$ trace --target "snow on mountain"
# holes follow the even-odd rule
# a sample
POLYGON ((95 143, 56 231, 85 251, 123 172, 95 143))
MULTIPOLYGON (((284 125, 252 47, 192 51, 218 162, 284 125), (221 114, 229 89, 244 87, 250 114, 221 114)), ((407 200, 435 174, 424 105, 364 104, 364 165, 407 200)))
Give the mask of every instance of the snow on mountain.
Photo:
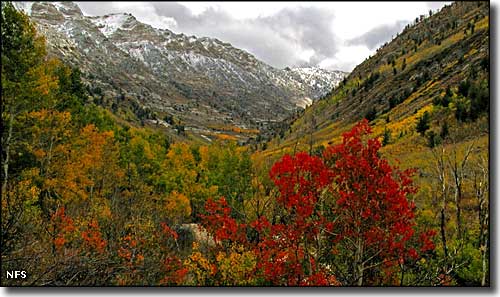
POLYGON ((30 1, 31 2, 25 1, 21 2, 13 2, 14 7, 15 7, 19 10, 24 12, 28 15, 31 15, 31 8, 34 2, 30 1))
POLYGON ((18 8, 29 13, 47 39, 49 51, 93 77, 93 84, 118 93, 125 92, 142 104, 160 112, 172 112, 188 123, 202 127, 210 121, 228 122, 251 127, 263 122, 282 120, 300 108, 304 108, 333 89, 347 74, 339 71, 332 71, 311 67, 307 68, 277 69, 266 64, 247 52, 215 38, 189 36, 164 29, 158 29, 140 22, 131 14, 121 13, 93 17, 85 16, 74 2, 25 2, 16 4, 18 8), (203 117, 193 116, 201 110, 206 113, 203 117))
POLYGON ((113 14, 97 17, 92 17, 91 21, 100 29, 103 34, 115 40, 118 47, 144 63, 160 73, 168 73, 169 69, 175 71, 185 71, 186 66, 194 72, 208 72, 212 75, 229 79, 231 78, 251 88, 253 84, 269 80, 282 87, 291 87, 300 89, 301 91, 298 97, 294 99, 295 105, 303 108, 308 105, 314 100, 326 94, 342 80, 346 73, 339 71, 330 71, 316 67, 294 68, 288 71, 273 68, 258 60, 247 52, 235 48, 214 38, 189 36, 182 34, 176 34, 168 30, 161 30, 138 22, 131 14, 113 14), (127 31, 139 27, 134 34, 125 33, 120 34, 117 30, 127 31))
POLYGON ((127 14, 121 13, 119 14, 113 14, 107 15, 100 17, 91 17, 90 19, 99 29, 104 35, 108 37, 112 34, 118 29, 124 29, 124 23, 129 20, 130 20, 131 16, 127 14))

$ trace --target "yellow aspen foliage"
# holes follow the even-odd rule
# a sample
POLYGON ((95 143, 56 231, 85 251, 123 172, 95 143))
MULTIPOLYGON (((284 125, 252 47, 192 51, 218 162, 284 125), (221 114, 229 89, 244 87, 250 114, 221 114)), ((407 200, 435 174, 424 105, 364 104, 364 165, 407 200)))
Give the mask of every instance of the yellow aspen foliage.
POLYGON ((171 192, 166 198, 165 204, 165 208, 167 217, 175 221, 179 221, 183 219, 188 218, 191 214, 191 209, 190 202, 186 195, 183 194, 176 191, 171 192))
POLYGON ((222 251, 217 254, 216 259, 218 271, 217 277, 218 283, 216 284, 221 286, 228 285, 245 286, 258 284, 255 276, 255 272, 257 261, 256 255, 251 251, 245 251, 244 246, 233 245, 228 254, 222 251))
MULTIPOLYGON (((54 70, 58 67, 62 67, 62 63, 56 59, 50 59, 44 63, 31 69, 28 73, 33 78, 32 80, 34 95, 42 96, 44 100, 42 106, 45 106, 47 108, 54 108, 57 102, 56 103, 57 98, 54 96, 59 88, 59 84, 58 80, 54 74, 54 70)), ((65 68, 69 71, 69 68, 65 68)))
POLYGON ((184 267, 188 269, 189 273, 186 283, 188 285, 202 286, 206 285, 210 285, 209 281, 211 281, 213 276, 216 274, 217 270, 215 265, 210 263, 208 259, 199 251, 199 243, 193 242, 192 251, 191 255, 184 261, 184 267))
POLYGON ((162 176, 167 184, 167 190, 177 189, 182 191, 193 183, 196 177, 195 165, 195 161, 190 148, 186 143, 177 143, 172 145, 162 165, 166 170, 162 176))

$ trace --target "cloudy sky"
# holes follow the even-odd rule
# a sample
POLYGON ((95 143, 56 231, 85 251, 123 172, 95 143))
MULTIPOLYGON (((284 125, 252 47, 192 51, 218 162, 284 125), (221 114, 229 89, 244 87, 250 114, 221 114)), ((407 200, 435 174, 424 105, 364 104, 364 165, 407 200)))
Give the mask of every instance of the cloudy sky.
POLYGON ((378 46, 388 41, 418 16, 441 8, 448 2, 286 2, 77 2, 85 15, 100 15, 123 12, 131 13, 140 21, 158 28, 169 29, 176 33, 183 33, 189 35, 214 37, 229 43, 236 47, 246 50, 272 66, 280 68, 288 66, 319 66, 324 68, 350 71, 367 57, 375 52, 378 46))

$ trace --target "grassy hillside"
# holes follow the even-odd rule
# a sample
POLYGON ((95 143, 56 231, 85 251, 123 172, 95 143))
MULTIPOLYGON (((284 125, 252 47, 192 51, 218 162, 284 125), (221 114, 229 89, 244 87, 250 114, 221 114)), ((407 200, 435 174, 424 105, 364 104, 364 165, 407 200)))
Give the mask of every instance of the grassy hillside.
MULTIPOLYGON (((421 17, 391 41, 377 50, 376 54, 363 62, 327 97, 311 106, 285 129, 281 132, 281 136, 268 143, 264 156, 278 155, 296 150, 309 150, 340 141, 342 133, 349 130, 355 123, 365 117, 369 119, 376 135, 382 137, 385 133, 389 135, 388 143, 392 146, 403 146, 412 150, 426 148, 429 130, 438 133, 445 121, 450 129, 450 137, 460 142, 468 138, 487 134, 488 125, 487 118, 478 115, 487 113, 488 102, 479 103, 459 89, 460 84, 467 81, 472 83, 485 98, 488 93, 489 65, 489 8, 487 2, 461 2, 444 7, 441 11, 430 16, 421 17), (430 128, 422 137, 416 130, 418 120, 426 111, 429 115, 430 128), (472 122, 477 122, 483 133, 470 129, 464 129, 472 122), (451 92, 448 105, 440 103, 445 95, 448 87, 451 92), (471 111, 476 114, 472 117, 457 116, 462 110, 471 111)), ((392 154, 393 150, 388 147, 385 149, 392 154)))

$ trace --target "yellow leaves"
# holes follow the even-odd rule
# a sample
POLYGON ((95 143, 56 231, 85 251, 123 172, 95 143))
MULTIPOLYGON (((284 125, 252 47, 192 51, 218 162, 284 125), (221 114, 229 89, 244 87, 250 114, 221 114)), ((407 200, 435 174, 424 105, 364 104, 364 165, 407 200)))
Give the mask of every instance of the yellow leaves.
POLYGON ((255 284, 256 281, 253 274, 257 261, 255 254, 250 251, 245 251, 242 246, 234 245, 231 249, 228 256, 225 252, 219 252, 216 257, 219 279, 220 279, 218 285, 250 285, 255 284))
POLYGON ((168 192, 175 190, 181 192, 190 197, 193 190, 196 184, 196 179, 197 175, 196 168, 196 163, 190 147, 184 143, 177 143, 172 145, 164 161, 162 162, 161 167, 165 169, 161 174, 161 179, 166 183, 167 191, 168 192))
POLYGON ((7 193, 2 193, 2 216, 8 215, 8 212, 14 209, 23 209, 27 214, 35 216, 32 220, 36 219, 36 215, 39 211, 37 204, 41 190, 36 184, 35 178, 36 180, 38 177, 38 170, 32 169, 24 172, 21 180, 8 189, 7 193))
POLYGON ((43 176, 43 189, 55 194, 61 198, 64 202, 84 200, 96 193, 103 195, 110 191, 107 187, 113 187, 123 175, 123 171, 117 166, 118 152, 114 139, 114 135, 112 131, 101 132, 93 125, 84 126, 78 135, 71 130, 71 114, 67 112, 62 112, 46 109, 27 113, 27 119, 31 124, 30 130, 31 134, 30 149, 37 160, 43 176), (97 191, 93 191, 96 185, 103 187, 97 191))
POLYGON ((96 215, 96 216, 100 221, 104 222, 108 222, 112 219, 113 215, 111 209, 109 200, 105 199, 93 199, 90 203, 90 212, 96 215))
POLYGON ((242 245, 233 244, 227 252, 219 251, 211 261, 202 254, 199 250, 199 244, 194 241, 192 253, 184 262, 184 267, 188 269, 190 274, 190 279, 187 284, 194 285, 217 285, 221 286, 228 285, 232 286, 237 285, 254 285, 258 282, 255 278, 254 271, 256 267, 257 261, 255 254, 251 251, 246 251, 242 245))
POLYGON ((191 214, 191 209, 190 202, 187 196, 183 194, 176 191, 174 191, 166 198, 165 208, 167 212, 167 216, 171 218, 183 219, 189 217, 191 214))
POLYGON ((200 146, 198 150, 200 155, 201 161, 199 166, 203 168, 202 169, 206 170, 208 168, 207 165, 208 165, 207 162, 209 160, 210 156, 210 152, 208 147, 206 146, 200 146))
POLYGON ((57 88, 58 84, 56 79, 54 77, 44 74, 45 75, 40 75, 40 76, 37 82, 37 86, 35 89, 35 91, 40 93, 42 95, 48 95, 50 94, 48 93, 57 88))
POLYGON ((67 69, 70 72, 69 68, 63 66, 63 64, 59 60, 51 59, 44 63, 30 69, 28 73, 31 88, 26 88, 29 96, 34 96, 33 100, 39 100, 39 104, 47 108, 54 108, 60 99, 56 96, 59 89, 59 82, 55 74, 56 69, 61 68, 67 69))
POLYGON ((188 285, 207 285, 207 281, 217 272, 213 268, 213 267, 208 260, 199 250, 199 244, 194 242, 193 243, 192 254, 185 260, 183 264, 185 268, 187 268, 190 274, 190 278, 187 282, 188 285))
POLYGON ((475 23, 475 30, 477 31, 490 28, 489 27, 489 16, 486 16, 479 21, 475 23))
POLYGON ((196 176, 196 174, 194 170, 195 164, 194 156, 192 154, 191 149, 188 144, 184 143, 174 143, 171 147, 167 155, 163 166, 171 170, 176 170, 178 173, 183 175, 188 178, 192 178, 196 176))
POLYGON ((111 209, 107 205, 103 207, 101 212, 101 216, 107 218, 109 218, 109 220, 112 216, 111 209))
POLYGON ((246 129, 238 127, 234 127, 232 130, 233 132, 241 134, 258 134, 261 132, 257 129, 246 129))
POLYGON ((178 166, 182 164, 187 165, 187 166, 194 165, 194 157, 191 152, 191 149, 189 145, 185 143, 176 143, 171 146, 169 151, 167 154, 167 158, 173 165, 177 165, 178 166))
POLYGON ((40 149, 35 149, 33 152, 34 156, 38 159, 41 159, 45 157, 46 156, 46 152, 44 150, 40 149))
POLYGON ((143 138, 138 135, 134 134, 134 135, 130 142, 130 146, 134 149, 141 149, 144 155, 147 160, 153 160, 154 156, 153 152, 151 148, 150 143, 143 138))
POLYGON ((436 215, 433 210, 429 209, 424 209, 426 210, 423 210, 418 213, 419 219, 420 220, 424 221, 422 222, 430 223, 434 221, 436 217, 436 215))
POLYGON ((216 137, 221 140, 229 140, 234 141, 238 139, 235 136, 227 134, 216 134, 216 137))
POLYGON ((32 132, 37 133, 61 133, 60 137, 63 136, 67 136, 69 132, 69 126, 71 119, 71 114, 68 112, 60 112, 55 110, 49 109, 42 109, 38 111, 33 111, 28 113, 28 119, 32 120, 33 126, 32 132))

